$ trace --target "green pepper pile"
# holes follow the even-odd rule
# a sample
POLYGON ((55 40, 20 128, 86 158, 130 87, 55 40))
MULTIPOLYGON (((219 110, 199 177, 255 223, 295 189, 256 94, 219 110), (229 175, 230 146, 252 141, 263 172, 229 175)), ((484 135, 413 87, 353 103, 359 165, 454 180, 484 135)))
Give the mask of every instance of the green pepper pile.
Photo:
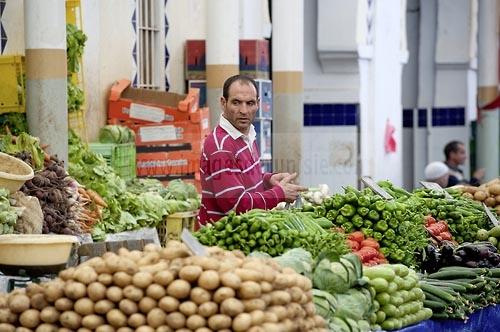
POLYGON ((325 230, 312 218, 311 214, 295 211, 268 211, 257 209, 238 215, 233 212, 214 223, 204 227, 194 234, 203 245, 216 246, 230 250, 240 249, 246 254, 255 251, 265 252, 271 256, 279 256, 289 249, 294 248, 302 248, 309 251, 315 258, 323 251, 336 252, 340 255, 348 252, 343 234, 325 230))
POLYGON ((461 191, 451 188, 445 189, 453 198, 446 198, 444 192, 439 192, 435 190, 420 188, 415 189, 413 193, 409 193, 387 181, 381 181, 377 183, 385 190, 395 198, 397 202, 403 203, 415 213, 419 213, 423 216, 430 215, 437 219, 446 221, 454 238, 458 243, 469 242, 474 242, 476 238, 478 230, 482 228, 489 228, 489 220, 482 206, 479 202, 463 197, 461 191))
POLYGON ((313 209, 317 216, 324 216, 343 228, 347 233, 357 230, 361 231, 367 237, 372 237, 380 243, 382 252, 391 262, 400 263, 410 266, 417 266, 416 253, 420 252, 428 245, 422 215, 409 209, 406 204, 393 200, 387 201, 375 194, 368 188, 359 191, 352 187, 345 187, 345 194, 336 194, 324 200, 323 205, 313 209))

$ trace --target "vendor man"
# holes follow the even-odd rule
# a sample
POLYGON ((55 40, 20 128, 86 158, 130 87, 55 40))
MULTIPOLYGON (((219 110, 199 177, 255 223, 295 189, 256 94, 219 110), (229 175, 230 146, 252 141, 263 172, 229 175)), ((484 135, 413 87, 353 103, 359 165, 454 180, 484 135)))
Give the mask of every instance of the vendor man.
POLYGON ((220 100, 223 113, 220 118, 219 124, 205 140, 200 159, 200 166, 202 193, 202 202, 198 218, 201 225, 218 220, 232 211, 240 213, 253 209, 269 209, 273 208, 282 201, 292 202, 296 199, 300 191, 307 189, 292 183, 298 174, 280 173, 263 173, 260 164, 260 156, 256 142, 256 132, 252 123, 258 110, 259 104, 258 90, 255 81, 247 76, 235 75, 226 80, 223 87, 223 95, 220 100))

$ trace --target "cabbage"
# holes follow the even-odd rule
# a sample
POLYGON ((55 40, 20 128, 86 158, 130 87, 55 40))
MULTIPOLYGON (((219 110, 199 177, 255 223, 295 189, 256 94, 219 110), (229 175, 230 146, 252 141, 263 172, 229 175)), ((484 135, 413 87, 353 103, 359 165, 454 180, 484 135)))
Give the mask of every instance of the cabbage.
POLYGON ((348 282, 348 272, 341 264, 336 262, 332 263, 327 259, 322 259, 318 264, 314 272, 313 277, 313 286, 319 289, 326 291, 330 293, 341 293, 346 292, 350 288, 350 284, 348 282))
POLYGON ((297 273, 302 274, 310 278, 312 274, 313 266, 313 261, 311 253, 301 248, 295 248, 288 251, 282 255, 274 258, 282 267, 289 267, 295 270, 297 273))
POLYGON ((108 125, 100 129, 99 135, 99 142, 104 143, 113 143, 118 144, 127 143, 131 143, 135 141, 135 135, 133 131, 127 127, 116 125, 108 125))

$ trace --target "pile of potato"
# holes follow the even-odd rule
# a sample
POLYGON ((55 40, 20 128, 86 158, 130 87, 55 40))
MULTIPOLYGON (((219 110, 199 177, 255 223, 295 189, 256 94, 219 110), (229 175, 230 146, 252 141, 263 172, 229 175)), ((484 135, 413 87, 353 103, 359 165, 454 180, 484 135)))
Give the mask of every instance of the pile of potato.
POLYGON ((185 244, 170 240, 164 249, 150 244, 143 251, 129 251, 123 247, 117 254, 107 253, 101 257, 93 258, 76 267, 61 271, 58 278, 42 284, 31 284, 25 289, 17 289, 0 297, 0 332, 94 331, 103 332, 116 331, 163 332, 176 331, 180 332, 239 331, 257 332, 290 331, 326 331, 324 319, 315 314, 310 280, 289 268, 282 268, 272 260, 248 257, 237 251, 229 252, 216 247, 208 248, 210 257, 191 256, 185 244))
POLYGON ((462 196, 478 201, 483 202, 490 207, 495 208, 497 214, 500 215, 500 178, 496 178, 484 184, 483 184, 478 187, 470 186, 456 186, 463 192, 462 196))

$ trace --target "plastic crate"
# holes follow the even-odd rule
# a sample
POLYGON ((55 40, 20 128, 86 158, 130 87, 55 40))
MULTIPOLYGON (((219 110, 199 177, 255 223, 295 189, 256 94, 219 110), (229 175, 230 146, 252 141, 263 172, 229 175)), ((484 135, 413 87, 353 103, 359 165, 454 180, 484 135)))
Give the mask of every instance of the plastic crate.
POLYGON ((84 142, 88 142, 87 130, 86 125, 85 117, 85 113, 83 109, 77 111, 71 112, 68 113, 68 127, 74 131, 84 142))
POLYGON ((22 113, 25 112, 25 81, 24 56, 16 55, 9 56, 0 56, 0 114, 11 112, 18 112, 22 113))
POLYGON ((112 167, 119 176, 126 180, 132 179, 136 177, 136 148, 134 143, 115 144, 111 143, 90 143, 89 146, 91 151, 102 155, 107 162, 108 165, 112 167))
POLYGON ((159 236, 160 244, 163 246, 165 246, 168 240, 180 240, 181 233, 184 228, 188 229, 190 231, 194 231, 194 228, 198 211, 190 211, 186 212, 180 212, 172 214, 166 217, 164 221, 157 226, 157 231, 159 236))

